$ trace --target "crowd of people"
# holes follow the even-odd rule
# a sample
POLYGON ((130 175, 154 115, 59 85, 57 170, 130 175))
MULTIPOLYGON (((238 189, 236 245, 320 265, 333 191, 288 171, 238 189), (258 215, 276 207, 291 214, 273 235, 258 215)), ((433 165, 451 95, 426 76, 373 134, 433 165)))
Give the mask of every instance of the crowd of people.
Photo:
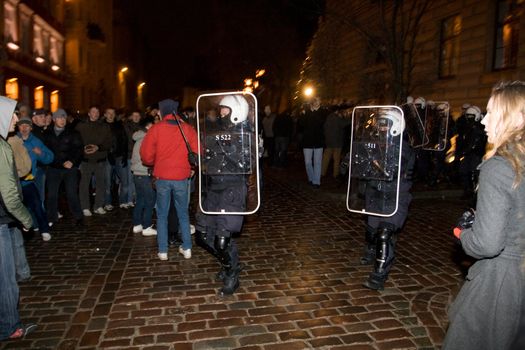
MULTIPOLYGON (((30 279, 30 272, 25 256, 22 231, 37 231, 44 241, 52 240, 52 227, 70 217, 76 225, 84 225, 84 217, 103 215, 117 207, 132 211, 133 233, 157 237, 158 259, 168 261, 168 248, 174 231, 181 241, 178 251, 186 260, 192 257, 192 234, 196 229, 190 223, 189 206, 195 170, 188 156, 192 152, 199 153, 195 111, 192 107, 179 110, 178 102, 168 99, 148 108, 147 112, 134 111, 128 115, 117 115, 115 108, 90 107, 85 118, 76 118, 61 108, 53 112, 17 105, 16 101, 0 97, 0 280, 1 302, 0 339, 18 339, 32 331, 37 325, 21 323, 18 313, 18 282, 30 279), (62 198, 67 201, 69 213, 60 213, 62 198)), ((525 127, 525 83, 516 82, 497 85, 489 102, 485 119, 479 107, 464 104, 462 115, 454 121, 448 114, 444 131, 448 147, 432 149, 410 145, 401 170, 403 188, 393 190, 401 194, 401 209, 392 219, 369 215, 365 231, 365 249, 359 263, 375 265, 363 286, 376 290, 382 290, 394 260, 395 236, 403 226, 407 216, 412 182, 417 179, 431 186, 448 179, 451 173, 445 169, 451 146, 455 146, 454 159, 449 159, 473 208, 462 216, 454 233, 466 253, 480 260, 472 267, 466 282, 451 310, 451 324, 445 339, 444 349, 507 348, 524 341, 516 335, 525 323, 523 310, 525 290, 523 222, 524 158, 523 131, 525 127), (486 153, 487 136, 493 148, 486 153)), ((264 148, 260 155, 272 167, 287 167, 290 144, 295 142, 302 151, 308 182, 315 189, 320 189, 322 177, 330 175, 341 179, 345 153, 349 142, 351 107, 345 104, 322 107, 320 98, 315 98, 295 112, 273 113, 270 106, 266 106, 260 116, 260 127, 264 148)), ((213 211, 222 208, 226 193, 238 193, 240 199, 231 213, 246 211, 248 177, 234 174, 209 173, 206 178, 211 190, 203 199, 203 207, 212 213, 197 212, 197 242, 217 258, 223 268, 217 277, 225 283, 219 292, 223 295, 233 294, 239 286, 238 276, 243 267, 232 235, 242 229, 242 215, 225 216, 213 211)), ((228 120, 231 130, 251 130, 248 101, 237 96, 225 96, 218 108, 206 111, 206 125, 211 129, 221 119, 228 120)), ((432 103, 420 97, 410 102, 421 116, 432 103)), ((389 131, 396 127, 395 116, 391 113, 383 118, 389 131)))

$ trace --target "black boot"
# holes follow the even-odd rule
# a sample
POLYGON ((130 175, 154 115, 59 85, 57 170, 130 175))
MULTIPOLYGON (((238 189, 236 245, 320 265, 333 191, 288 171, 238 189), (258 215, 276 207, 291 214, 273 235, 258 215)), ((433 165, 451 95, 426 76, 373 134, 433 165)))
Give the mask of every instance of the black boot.
MULTIPOLYGON (((224 281, 224 280, 226 276, 226 268, 223 266, 220 271, 216 274, 216 280, 219 281, 224 281)), ((236 268, 237 274, 238 274, 243 270, 244 266, 244 264, 243 263, 239 263, 236 268)))
POLYGON ((395 226, 387 224, 379 228, 377 238, 376 255, 376 259, 373 272, 369 276, 368 280, 364 282, 364 286, 370 289, 377 290, 383 290, 385 281, 387 280, 390 269, 393 264, 395 256, 394 255, 394 240, 395 226))
POLYGON ((224 284, 218 293, 222 296, 231 295, 236 291, 240 284, 238 276, 240 271, 238 266, 234 267, 228 267, 223 267, 225 272, 223 282, 224 284))
POLYGON ((371 227, 367 224, 365 232, 365 242, 364 253, 360 260, 360 265, 368 265, 372 264, 375 260, 376 256, 376 243, 377 229, 371 227))

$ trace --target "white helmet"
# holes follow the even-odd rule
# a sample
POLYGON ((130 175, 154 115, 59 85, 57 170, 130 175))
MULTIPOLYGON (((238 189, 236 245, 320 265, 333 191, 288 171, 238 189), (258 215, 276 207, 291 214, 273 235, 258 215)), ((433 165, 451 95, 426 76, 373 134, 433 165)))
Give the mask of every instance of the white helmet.
POLYGON ((411 96, 407 96, 406 101, 407 105, 408 104, 414 103, 414 98, 411 96))
POLYGON ((420 105, 420 108, 424 109, 426 105, 426 101, 423 97, 419 97, 415 99, 414 102, 415 105, 420 105))
POLYGON ((464 103, 462 106, 462 110, 465 111, 470 107, 471 107, 471 104, 469 103, 464 103))
POLYGON ((448 107, 446 103, 440 103, 440 104, 436 106, 436 110, 439 111, 443 111, 443 112, 447 111, 448 107))
POLYGON ((405 122, 403 117, 399 110, 395 109, 389 109, 380 112, 379 118, 387 119, 391 121, 392 123, 389 130, 389 134, 392 136, 398 136, 403 133, 403 132, 405 128, 405 122))
POLYGON ((240 95, 228 95, 223 97, 219 104, 221 106, 228 107, 231 111, 230 115, 230 119, 233 124, 237 124, 242 122, 246 120, 248 116, 249 108, 248 103, 244 97, 240 95))
POLYGON ((466 110, 465 115, 467 118, 471 118, 473 117, 475 121, 480 121, 481 119, 481 110, 476 106, 471 106, 466 110))

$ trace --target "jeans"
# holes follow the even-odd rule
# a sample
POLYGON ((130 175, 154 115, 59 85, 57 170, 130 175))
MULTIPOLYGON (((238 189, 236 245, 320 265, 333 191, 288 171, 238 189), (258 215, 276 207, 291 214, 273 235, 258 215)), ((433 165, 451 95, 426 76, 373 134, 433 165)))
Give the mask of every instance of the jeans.
POLYGON ((47 171, 47 199, 46 206, 49 222, 56 222, 58 219, 58 211, 59 191, 61 183, 64 182, 65 190, 69 208, 71 213, 76 220, 79 220, 83 218, 83 214, 80 206, 80 202, 78 192, 78 184, 79 176, 77 168, 65 169, 67 168, 59 169, 50 167, 47 171))
POLYGON ((15 227, 9 227, 12 235, 13 253, 15 265, 16 275, 16 280, 19 281, 28 279, 31 277, 30 270, 27 260, 26 255, 24 244, 24 239, 22 233, 19 228, 15 227))
POLYGON ((40 230, 40 234, 50 232, 46 214, 43 208, 39 193, 35 184, 32 182, 26 184, 22 186, 23 200, 24 205, 32 212, 36 221, 32 226, 40 230))
POLYGON ((158 249, 160 253, 166 253, 168 250, 168 215, 170 204, 172 198, 176 209, 183 243, 182 248, 186 250, 191 249, 192 245, 190 230, 188 203, 189 192, 188 189, 188 179, 182 180, 164 180, 158 179, 156 182, 157 197, 156 195, 157 215, 157 237, 158 249))
POLYGON ((104 206, 105 177, 105 160, 100 162, 82 162, 80 167, 81 177, 79 188, 80 201, 82 209, 90 209, 90 185, 93 173, 95 176, 94 180, 96 188, 96 194, 94 202, 94 208, 96 209, 104 206))
POLYGON ((39 193, 40 198, 42 201, 42 206, 44 206, 45 193, 46 173, 46 169, 39 167, 37 167, 34 182, 37 189, 39 193))
POLYGON ((15 262, 13 252, 12 231, 7 224, 2 224, 0 227, 0 311, 0 340, 7 339, 15 330, 21 326, 18 310, 19 290, 16 280, 15 262))
POLYGON ((150 176, 146 176, 134 175, 134 183, 136 191, 136 204, 133 210, 133 226, 142 225, 144 229, 152 226, 152 222, 153 208, 155 204, 155 192, 152 186, 152 180, 150 176))
POLYGON ((131 170, 131 159, 128 159, 127 173, 128 177, 128 197, 127 202, 130 203, 134 203, 136 199, 136 191, 134 181, 133 174, 131 170))
POLYGON ((305 164, 308 180, 314 185, 320 185, 321 171, 323 152, 323 148, 304 148, 303 151, 304 156, 305 164))
POLYGON ((105 174, 105 205, 112 204, 112 186, 114 182, 113 179, 119 183, 119 204, 123 204, 128 203, 128 171, 129 166, 127 165, 124 167, 122 164, 122 157, 116 157, 115 160, 115 164, 113 165, 106 161, 105 174))

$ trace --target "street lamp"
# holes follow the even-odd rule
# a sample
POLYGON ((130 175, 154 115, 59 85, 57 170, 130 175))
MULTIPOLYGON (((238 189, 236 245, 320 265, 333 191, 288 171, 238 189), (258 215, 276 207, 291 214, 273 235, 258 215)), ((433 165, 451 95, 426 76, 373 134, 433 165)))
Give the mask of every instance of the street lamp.
POLYGON ((125 74, 128 70, 128 66, 124 66, 119 70, 118 77, 118 81, 121 94, 121 98, 122 106, 126 108, 126 87, 125 74))
POLYGON ((314 88, 310 86, 306 86, 303 91, 304 96, 308 98, 314 97, 313 96, 315 92, 314 88))
POLYGON ((143 96, 143 91, 146 84, 145 82, 142 82, 137 85, 137 101, 138 107, 141 111, 142 110, 144 109, 143 96))

